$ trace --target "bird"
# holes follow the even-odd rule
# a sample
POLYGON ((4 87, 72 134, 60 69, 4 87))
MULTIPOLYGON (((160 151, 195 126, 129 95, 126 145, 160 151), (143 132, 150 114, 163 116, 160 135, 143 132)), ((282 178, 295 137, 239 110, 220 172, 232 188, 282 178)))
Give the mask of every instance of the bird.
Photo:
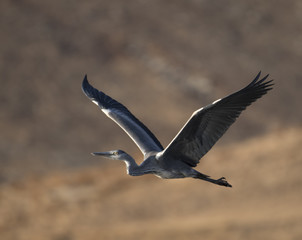
POLYGON ((240 90, 223 98, 217 100, 210 104, 195 111, 170 143, 164 148, 154 134, 121 103, 95 88, 89 83, 86 74, 82 83, 82 89, 85 95, 94 103, 111 119, 125 131, 138 147, 144 156, 144 159, 141 164, 137 164, 134 158, 122 150, 115 150, 103 152, 94 152, 92 155, 105 157, 114 160, 120 160, 126 163, 127 174, 131 176, 139 176, 147 174, 152 174, 163 179, 189 178, 200 179, 221 186, 232 187, 224 177, 215 179, 194 169, 203 157, 222 136, 235 121, 246 107, 260 98, 273 88, 273 80, 267 80, 269 74, 260 79, 261 70, 250 84, 240 90))

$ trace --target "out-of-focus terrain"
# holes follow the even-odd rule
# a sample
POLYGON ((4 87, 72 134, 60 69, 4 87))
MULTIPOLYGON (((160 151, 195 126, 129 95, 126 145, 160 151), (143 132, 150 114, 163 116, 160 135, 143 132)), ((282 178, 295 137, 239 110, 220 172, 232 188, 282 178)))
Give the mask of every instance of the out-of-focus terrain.
POLYGON ((47 239, 60 240, 83 239, 224 239, 302 239, 302 212, 300 204, 302 196, 301 104, 302 74, 301 68, 302 56, 302 5, 300 1, 208 1, 204 0, 146 1, 98 0, 74 1, 2 0, 0 4, 0 109, 0 239, 47 239), (92 84, 123 103, 154 132, 165 147, 196 109, 243 87, 253 79, 260 69, 275 80, 275 89, 247 109, 226 134, 201 162, 197 169, 216 178, 225 176, 235 188, 227 189, 191 179, 165 181, 152 176, 132 178, 126 175, 124 164, 89 156, 90 152, 121 148, 141 160, 141 154, 135 145, 121 129, 103 115, 81 92, 81 81, 86 73, 92 84))
POLYGON ((14 184, 3 185, 0 190, 1 218, 0 223, 1 239, 56 239, 199 239, 203 238, 208 239, 298 239, 302 237, 301 179, 302 129, 287 129, 262 137, 258 137, 217 149, 203 162, 203 171, 217 177, 224 176, 234 185, 232 189, 220 187, 194 179, 162 180, 152 176, 147 176, 132 178, 126 175, 118 162, 108 166, 70 172, 60 172, 41 177, 30 177, 14 184))

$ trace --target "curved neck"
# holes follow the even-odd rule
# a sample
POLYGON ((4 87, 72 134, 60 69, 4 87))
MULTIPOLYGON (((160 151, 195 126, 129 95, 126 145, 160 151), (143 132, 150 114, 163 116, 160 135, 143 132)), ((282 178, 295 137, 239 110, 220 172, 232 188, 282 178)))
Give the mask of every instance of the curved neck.
POLYGON ((123 160, 126 164, 127 169, 127 173, 132 176, 138 176, 143 174, 139 172, 139 167, 133 158, 129 155, 127 155, 123 160))

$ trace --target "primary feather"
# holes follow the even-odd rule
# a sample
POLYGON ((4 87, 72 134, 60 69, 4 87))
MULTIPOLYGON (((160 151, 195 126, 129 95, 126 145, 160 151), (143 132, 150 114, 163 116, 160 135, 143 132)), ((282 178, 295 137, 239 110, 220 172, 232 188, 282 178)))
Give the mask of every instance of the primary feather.
POLYGON ((161 144, 151 131, 140 121, 123 105, 109 96, 91 86, 88 81, 86 75, 82 84, 82 89, 86 96, 91 99, 94 103, 98 105, 104 113, 121 127, 131 138, 137 145, 145 156, 148 152, 156 151, 160 151, 164 149, 161 144))
POLYGON ((272 80, 265 81, 269 75, 267 75, 259 81, 260 71, 255 79, 247 86, 239 91, 232 94, 224 98, 217 100, 211 104, 196 111, 193 114, 181 130, 164 151, 164 155, 174 155, 181 156, 182 160, 194 168, 199 163, 199 159, 205 155, 238 117, 243 110, 253 102, 264 95, 271 89, 272 83, 271 85, 272 80))

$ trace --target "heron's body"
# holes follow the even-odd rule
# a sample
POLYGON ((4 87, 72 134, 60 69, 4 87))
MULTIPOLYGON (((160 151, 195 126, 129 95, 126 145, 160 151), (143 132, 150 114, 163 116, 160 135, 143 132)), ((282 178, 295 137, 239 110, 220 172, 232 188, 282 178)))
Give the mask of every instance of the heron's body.
POLYGON ((121 150, 117 150, 106 152, 100 152, 92 153, 95 155, 99 155, 116 160, 122 160, 126 163, 127 169, 127 173, 132 176, 138 176, 146 174, 153 174, 163 179, 182 178, 190 177, 200 179, 224 186, 232 187, 223 177, 216 180, 206 175, 199 172, 194 169, 199 162, 200 158, 204 156, 225 132, 247 106, 261 97, 271 89, 271 81, 265 81, 268 75, 259 81, 260 72, 255 79, 247 86, 239 91, 216 101, 209 105, 194 112, 191 117, 180 131, 165 149, 149 129, 142 123, 123 105, 102 92, 92 87, 88 82, 86 75, 83 81, 82 88, 84 92, 94 103, 98 105, 105 114, 119 125, 131 138, 137 145, 144 155, 144 160, 139 166, 130 155, 121 150))

